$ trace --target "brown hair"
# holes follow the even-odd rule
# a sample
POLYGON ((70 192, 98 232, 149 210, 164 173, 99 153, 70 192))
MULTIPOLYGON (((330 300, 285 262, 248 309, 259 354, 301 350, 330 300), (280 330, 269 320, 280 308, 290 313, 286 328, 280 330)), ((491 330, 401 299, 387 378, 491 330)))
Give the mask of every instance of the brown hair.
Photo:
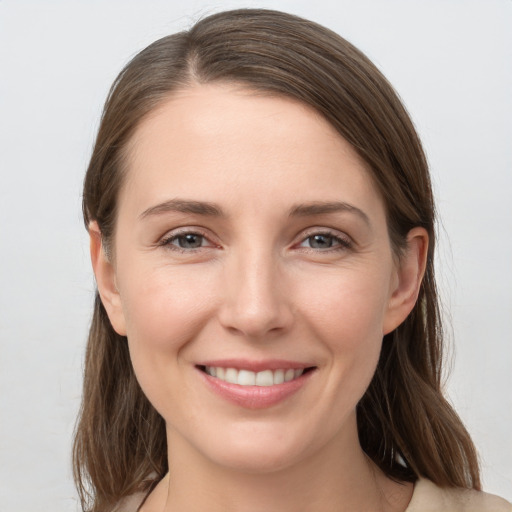
MULTIPOLYGON (((382 470, 392 478, 411 481, 424 476, 440 486, 480 488, 478 462, 473 444, 461 421, 441 392, 442 333, 433 263, 435 240, 435 213, 428 168, 418 136, 407 113, 390 84, 362 53, 335 33, 312 22, 281 12, 249 9, 224 12, 207 17, 186 31, 160 39, 133 58, 116 79, 108 96, 84 185, 83 212, 86 226, 93 220, 97 221, 107 248, 114 236, 117 197, 124 178, 123 151, 141 120, 175 91, 195 83, 232 82, 271 94, 289 96, 309 105, 321 113, 356 150, 368 164, 386 205, 390 238, 395 251, 399 256, 409 230, 417 225, 426 228, 430 238, 426 271, 416 306, 403 324, 385 337, 375 376, 356 410, 361 447, 382 470)), ((112 507, 120 498, 140 490, 147 490, 168 472, 164 422, 141 391, 132 368, 125 338, 115 333, 97 294, 87 348, 82 406, 74 443, 74 474, 84 510, 103 511, 112 507)))

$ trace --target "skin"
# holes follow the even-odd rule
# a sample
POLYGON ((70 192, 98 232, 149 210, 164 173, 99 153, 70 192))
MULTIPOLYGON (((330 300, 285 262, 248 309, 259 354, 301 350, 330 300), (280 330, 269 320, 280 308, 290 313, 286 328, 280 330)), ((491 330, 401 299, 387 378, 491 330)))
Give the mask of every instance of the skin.
POLYGON ((384 205, 366 166, 354 150, 317 112, 289 98, 264 96, 235 85, 196 85, 173 95, 141 123, 129 144, 127 177, 120 194, 113 253, 107 259, 96 222, 90 226, 92 260, 100 293, 115 331, 127 337, 135 373, 147 397, 166 420, 171 478, 164 478, 146 501, 142 511, 280 512, 317 511, 404 511, 411 497, 412 485, 390 481, 364 454, 358 442, 355 409, 375 371, 383 336, 398 326, 414 306, 424 270, 428 238, 424 229, 416 228, 409 233, 407 250, 398 263, 389 241, 384 205), (228 402, 206 387, 196 366, 200 361, 230 357, 252 360, 283 359, 303 362, 316 368, 300 391, 272 407, 253 410, 228 402), (153 208, 174 199, 212 203, 223 211, 222 216, 153 208), (289 215, 296 206, 341 201, 352 208, 322 213, 303 210, 302 215, 289 215), (179 247, 185 233, 196 233, 197 248, 179 247), (324 245, 315 244, 317 234, 324 245))

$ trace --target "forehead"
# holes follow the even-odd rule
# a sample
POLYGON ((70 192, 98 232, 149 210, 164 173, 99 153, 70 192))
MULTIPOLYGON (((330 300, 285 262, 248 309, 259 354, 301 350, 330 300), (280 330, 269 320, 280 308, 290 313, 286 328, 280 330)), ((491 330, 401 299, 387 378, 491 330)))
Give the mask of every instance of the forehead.
POLYGON ((217 195, 223 198, 240 199, 247 195, 258 197, 267 204, 274 199, 276 203, 289 201, 340 200, 340 194, 359 201, 380 201, 366 164, 347 141, 315 110, 293 99, 281 96, 267 95, 230 84, 191 86, 172 95, 141 122, 129 143, 126 154, 127 172, 125 186, 120 199, 136 201, 139 210, 152 201, 194 195, 194 199, 209 201, 217 195))

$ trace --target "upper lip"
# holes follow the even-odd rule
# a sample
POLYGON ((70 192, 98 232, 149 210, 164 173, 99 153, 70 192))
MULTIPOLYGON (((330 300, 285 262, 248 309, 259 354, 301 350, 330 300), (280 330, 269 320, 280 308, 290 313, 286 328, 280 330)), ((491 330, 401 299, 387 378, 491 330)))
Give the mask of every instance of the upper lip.
POLYGON ((315 365, 308 363, 303 363, 294 361, 278 359, 259 360, 259 361, 243 359, 223 359, 221 360, 211 360, 203 361, 197 364, 198 367, 205 366, 211 367, 234 368, 240 370, 247 370, 255 372, 258 372, 266 370, 276 370, 281 369, 285 370, 290 369, 304 369, 313 367, 315 365))

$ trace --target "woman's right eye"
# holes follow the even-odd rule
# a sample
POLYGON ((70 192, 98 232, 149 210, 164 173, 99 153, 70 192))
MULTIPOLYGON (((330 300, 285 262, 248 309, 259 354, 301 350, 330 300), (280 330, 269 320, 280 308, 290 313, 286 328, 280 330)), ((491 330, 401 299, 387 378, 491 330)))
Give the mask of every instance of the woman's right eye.
POLYGON ((190 250, 199 249, 203 247, 213 246, 212 245, 205 236, 199 233, 189 232, 181 233, 169 236, 165 238, 161 241, 160 245, 168 247, 172 249, 185 250, 190 250))

